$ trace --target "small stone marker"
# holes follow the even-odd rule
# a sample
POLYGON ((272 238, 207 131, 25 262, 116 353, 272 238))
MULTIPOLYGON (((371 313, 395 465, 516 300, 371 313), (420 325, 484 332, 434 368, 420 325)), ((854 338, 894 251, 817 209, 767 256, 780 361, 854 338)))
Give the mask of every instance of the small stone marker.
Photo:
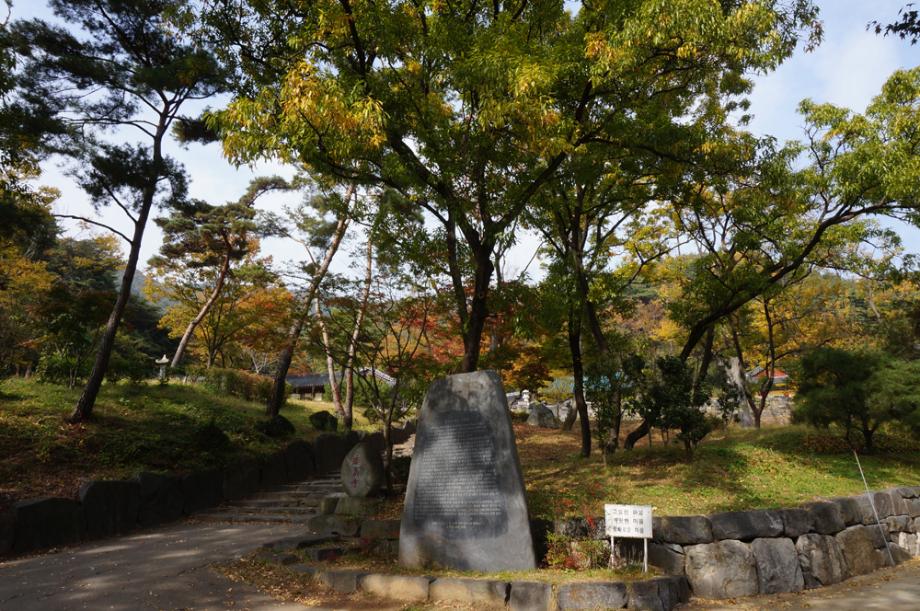
POLYGON ((644 569, 647 573, 648 567, 648 552, 647 547, 648 539, 653 537, 652 518, 652 507, 643 505, 631 505, 605 504, 605 530, 611 541, 611 564, 614 560, 614 538, 618 537, 625 538, 643 538, 644 557, 643 561, 644 569))
POLYGON ((420 412, 401 525, 399 545, 399 564, 411 567, 437 566, 475 571, 528 570, 536 567, 522 475, 505 394, 498 374, 490 370, 449 376, 432 383, 420 412))
POLYGON ((381 457, 366 443, 360 442, 346 454, 341 467, 341 477, 344 489, 350 497, 366 497, 378 491, 384 482, 384 470, 381 457))

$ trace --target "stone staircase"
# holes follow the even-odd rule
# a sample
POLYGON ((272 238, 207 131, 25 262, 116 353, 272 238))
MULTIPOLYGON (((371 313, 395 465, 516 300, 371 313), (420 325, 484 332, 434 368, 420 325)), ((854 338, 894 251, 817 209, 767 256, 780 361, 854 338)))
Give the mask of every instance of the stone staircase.
POLYGON ((261 492, 253 497, 227 502, 216 508, 196 514, 195 518, 203 521, 224 522, 289 523, 306 523, 309 519, 318 514, 321 500, 328 495, 342 492, 341 480, 338 471, 304 481, 280 486, 271 490, 261 492))

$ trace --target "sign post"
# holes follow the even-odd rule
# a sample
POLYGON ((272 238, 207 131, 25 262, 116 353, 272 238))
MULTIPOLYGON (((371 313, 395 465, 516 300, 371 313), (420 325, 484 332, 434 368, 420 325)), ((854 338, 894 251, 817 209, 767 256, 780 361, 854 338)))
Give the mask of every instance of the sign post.
POLYGON ((648 539, 652 538, 652 507, 645 505, 631 505, 605 504, 605 526, 606 534, 610 537, 611 549, 611 564, 615 553, 614 537, 637 538, 643 539, 643 568, 646 573, 648 569, 648 550, 647 545, 648 539))

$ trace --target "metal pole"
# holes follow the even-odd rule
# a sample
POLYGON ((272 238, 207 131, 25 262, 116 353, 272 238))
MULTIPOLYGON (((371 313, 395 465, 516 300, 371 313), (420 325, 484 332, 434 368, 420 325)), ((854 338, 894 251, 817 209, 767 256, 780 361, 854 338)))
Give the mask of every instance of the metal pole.
POLYGON ((647 545, 648 539, 643 537, 643 552, 644 550, 643 559, 643 568, 644 572, 648 573, 648 550, 647 545))
POLYGON ((888 539, 887 529, 882 528, 878 514, 868 487, 867 482, 856 451, 853 449, 854 456, 861 475, 869 502, 874 514, 877 524, 882 535, 891 564, 891 566, 895 566, 895 564, 888 539))

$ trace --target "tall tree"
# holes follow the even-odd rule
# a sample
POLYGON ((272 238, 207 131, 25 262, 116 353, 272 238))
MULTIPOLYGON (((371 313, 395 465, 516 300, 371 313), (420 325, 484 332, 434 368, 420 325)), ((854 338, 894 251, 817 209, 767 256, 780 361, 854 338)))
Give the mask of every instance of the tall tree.
POLYGON ((54 15, 71 25, 67 28, 39 20, 14 22, 10 28, 15 48, 22 58, 20 89, 33 99, 49 100, 56 115, 67 125, 71 137, 59 150, 74 160, 74 174, 97 208, 114 205, 130 219, 133 229, 128 236, 94 218, 80 218, 83 222, 108 228, 128 242, 129 251, 117 296, 99 344, 92 372, 70 419, 75 423, 91 418, 93 407, 107 369, 118 329, 129 300, 146 223, 154 205, 170 206, 186 198, 186 178, 178 164, 164 155, 163 142, 181 106, 188 100, 206 98, 219 91, 223 81, 216 62, 189 29, 197 7, 177 0, 50 0, 54 15), (116 130, 122 135, 133 129, 142 137, 135 143, 113 144, 104 139, 104 133, 116 130))
POLYGON ((183 333, 169 367, 175 368, 180 364, 187 345, 195 330, 218 299, 234 263, 239 263, 257 247, 257 241, 260 236, 259 226, 255 219, 254 203, 259 196, 273 190, 289 188, 288 184, 278 177, 255 179, 240 200, 221 206, 215 206, 199 200, 194 200, 176 207, 174 213, 168 217, 156 219, 157 224, 162 228, 164 235, 159 255, 151 259, 150 264, 161 274, 173 273, 181 274, 185 271, 212 268, 217 271, 213 275, 214 283, 204 291, 204 298, 200 308, 183 333))
POLYGON ((682 125, 707 98, 744 92, 743 72, 773 68, 794 49, 802 25, 813 25, 816 12, 811 0, 702 2, 698 0, 585 2, 571 15, 562 0, 507 2, 400 0, 380 4, 325 0, 294 6, 285 1, 254 2, 223 0, 213 22, 224 31, 243 74, 237 99, 213 122, 221 131, 226 152, 238 162, 267 157, 296 161, 331 179, 386 185, 397 190, 438 224, 464 344, 462 372, 477 369, 493 271, 495 249, 536 194, 553 180, 565 160, 592 142, 606 145, 615 157, 643 147, 668 155, 671 146, 684 140, 682 125))

